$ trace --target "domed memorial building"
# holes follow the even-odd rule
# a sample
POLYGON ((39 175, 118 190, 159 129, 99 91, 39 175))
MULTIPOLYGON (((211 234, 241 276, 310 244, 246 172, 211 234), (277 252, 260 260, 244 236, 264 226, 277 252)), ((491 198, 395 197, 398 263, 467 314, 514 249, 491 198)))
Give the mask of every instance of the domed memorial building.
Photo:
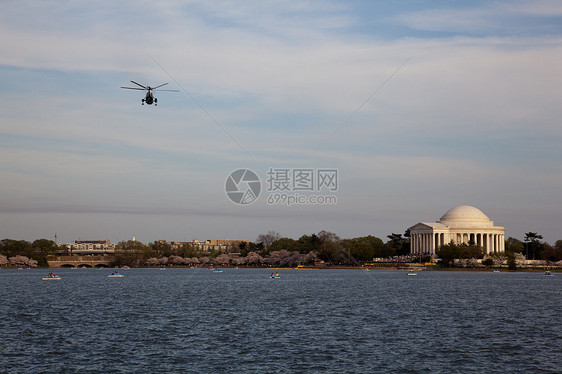
POLYGON ((481 247, 485 253, 503 252, 505 249, 504 243, 505 237, 505 228, 497 226, 480 210, 472 206, 462 205, 451 209, 444 214, 438 222, 433 223, 421 222, 409 228, 411 236, 410 239, 410 252, 413 254, 430 254, 434 255, 439 247, 452 241, 456 244, 467 244, 471 242, 481 247))

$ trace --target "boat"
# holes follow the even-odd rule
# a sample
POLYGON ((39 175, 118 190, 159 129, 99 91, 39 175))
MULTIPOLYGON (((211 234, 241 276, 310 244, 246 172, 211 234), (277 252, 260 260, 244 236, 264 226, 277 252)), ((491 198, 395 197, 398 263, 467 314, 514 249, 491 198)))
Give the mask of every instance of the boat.
POLYGON ((550 271, 546 271, 544 275, 547 276, 553 276, 555 275, 550 272, 550 271))
POLYGON ((112 274, 108 275, 108 277, 117 278, 121 278, 125 276, 117 272, 113 272, 112 274))
POLYGON ((272 273, 270 277, 272 279, 280 279, 279 273, 277 271, 276 273, 272 273))
POLYGON ((218 273, 222 273, 223 271, 221 269, 217 268, 213 270, 213 272, 218 273))
POLYGON ((407 275, 410 276, 417 276, 417 273, 415 271, 411 270, 409 270, 407 275))
POLYGON ((493 270, 494 273, 498 273, 501 271, 497 270, 493 270))
POLYGON ((52 274, 54 273, 49 273, 47 277, 43 277, 42 280, 60 280, 61 278, 60 276, 56 275, 52 274))

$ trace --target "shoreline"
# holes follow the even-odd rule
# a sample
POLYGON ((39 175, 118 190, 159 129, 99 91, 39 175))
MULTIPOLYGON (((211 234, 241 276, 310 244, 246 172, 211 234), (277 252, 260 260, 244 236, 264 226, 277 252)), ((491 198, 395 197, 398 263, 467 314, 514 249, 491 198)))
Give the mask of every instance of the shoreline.
MULTIPOLYGON (((509 270, 505 268, 489 267, 491 268, 443 268, 438 267, 430 268, 422 268, 422 266, 410 268, 405 268, 373 267, 351 266, 309 266, 297 268, 291 267, 235 266, 200 267, 180 266, 150 267, 138 266, 140 267, 130 267, 130 269, 203 269, 207 270, 215 268, 226 269, 252 269, 275 270, 348 270, 371 271, 402 271, 406 272, 411 270, 420 271, 443 271, 466 272, 493 272, 497 271, 502 272, 516 273, 519 272, 524 273, 528 272, 533 273, 538 273, 548 271, 555 273, 562 272, 562 267, 555 267, 533 268, 529 269, 525 268, 519 268, 515 270, 509 270)), ((81 268, 63 267, 0 267, 0 270, 21 270, 44 269, 109 269, 123 269, 116 267, 85 267, 81 268)))

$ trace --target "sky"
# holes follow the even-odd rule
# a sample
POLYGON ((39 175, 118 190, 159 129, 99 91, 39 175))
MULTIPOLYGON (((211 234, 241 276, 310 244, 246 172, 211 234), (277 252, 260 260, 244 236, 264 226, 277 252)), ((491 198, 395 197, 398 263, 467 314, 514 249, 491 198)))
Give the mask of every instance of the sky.
POLYGON ((345 238, 372 235, 385 239, 390 233, 401 233, 418 222, 434 222, 455 205, 471 205, 480 209, 510 236, 523 240, 525 232, 538 232, 551 244, 562 238, 562 2, 554 0, 508 1, 240 1, 6 1, 0 1, 0 238, 30 240, 57 237, 58 242, 106 239, 117 242, 135 237, 144 243, 160 240, 254 239, 271 230, 292 238, 325 230, 345 238), (259 196, 242 204, 233 202, 225 191, 231 187, 243 193, 251 189, 247 180, 236 180, 227 188, 228 175, 239 169, 249 169, 259 177, 259 196), (159 105, 140 105, 145 92, 121 89, 132 80, 153 87, 164 83, 175 92, 155 92, 159 105), (321 185, 318 172, 329 170, 337 184, 321 185), (297 204, 287 204, 295 196, 305 197, 297 204), (336 201, 319 204, 317 197, 336 201))

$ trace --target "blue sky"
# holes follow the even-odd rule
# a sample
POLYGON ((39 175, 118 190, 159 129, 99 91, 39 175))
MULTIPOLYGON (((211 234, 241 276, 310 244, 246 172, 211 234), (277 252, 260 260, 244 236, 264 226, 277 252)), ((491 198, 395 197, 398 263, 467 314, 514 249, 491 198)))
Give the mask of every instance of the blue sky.
POLYGON ((134 235, 140 240, 249 239, 273 229, 290 238, 325 230, 347 237, 400 233, 420 221, 436 221, 453 206, 468 204, 479 208, 512 236, 522 239, 526 231, 540 232, 550 243, 562 238, 562 105, 562 3, 558 1, 308 1, 294 2, 274 1, 124 1, 118 2, 0 1, 0 107, 0 238, 33 239, 58 235, 59 241, 86 239, 126 240, 134 235), (265 181, 268 168, 328 168, 340 171, 336 205, 268 206, 265 193, 252 205, 236 206, 225 196, 224 185, 229 173, 238 168, 252 168, 265 181), (132 80, 153 86, 166 82, 180 93, 160 92, 158 107, 139 105, 143 92, 118 89, 132 80))

